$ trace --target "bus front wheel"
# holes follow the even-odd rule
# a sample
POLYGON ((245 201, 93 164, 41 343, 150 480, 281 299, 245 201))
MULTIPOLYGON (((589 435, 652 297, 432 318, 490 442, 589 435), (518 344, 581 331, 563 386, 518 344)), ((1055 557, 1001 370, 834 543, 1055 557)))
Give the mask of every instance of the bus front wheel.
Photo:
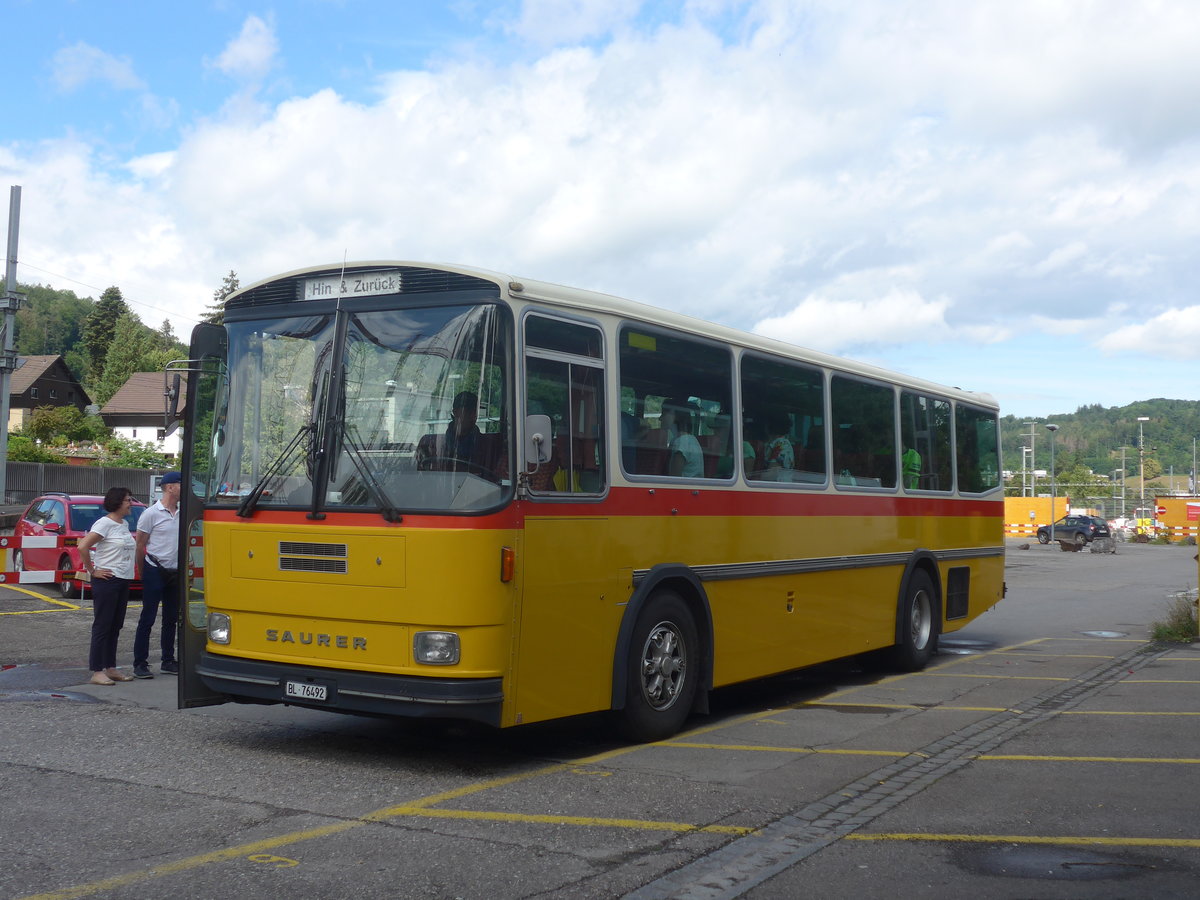
POLYGON ((899 642, 889 650, 890 662, 894 668, 903 671, 917 671, 925 667, 937 649, 939 630, 938 604, 934 584, 928 573, 919 569, 912 572, 907 589, 898 612, 899 642))
POLYGON ((691 710, 698 686, 700 657, 698 634, 693 615, 681 597, 673 591, 662 590, 651 597, 636 619, 627 662, 626 706, 620 711, 620 729, 628 739, 640 742, 662 740, 676 733, 682 726, 691 710))

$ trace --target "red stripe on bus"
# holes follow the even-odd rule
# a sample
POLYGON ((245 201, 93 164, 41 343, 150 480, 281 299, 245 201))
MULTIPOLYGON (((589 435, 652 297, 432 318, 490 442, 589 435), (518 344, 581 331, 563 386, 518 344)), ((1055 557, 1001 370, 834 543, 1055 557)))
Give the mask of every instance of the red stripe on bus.
MULTIPOLYGON (((859 495, 810 492, 767 492, 680 488, 614 487, 603 500, 521 500, 498 512, 479 516, 404 514, 401 523, 385 523, 378 513, 328 511, 324 520, 312 521, 303 510, 258 510, 251 521, 256 524, 284 526, 415 528, 440 528, 492 530, 520 528, 525 517, 664 517, 668 516, 739 517, 771 517, 810 516, 850 518, 873 517, 969 517, 1002 518, 1003 504, 1001 499, 961 499, 945 497, 859 495)), ((206 521, 243 522, 232 509, 210 509, 205 512, 206 521)))

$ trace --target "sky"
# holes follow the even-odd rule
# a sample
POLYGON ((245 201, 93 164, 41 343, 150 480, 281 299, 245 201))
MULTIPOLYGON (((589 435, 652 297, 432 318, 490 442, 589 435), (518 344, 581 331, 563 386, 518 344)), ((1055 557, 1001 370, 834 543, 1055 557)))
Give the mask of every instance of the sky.
POLYGON ((610 293, 954 386, 991 393, 1013 416, 1042 417, 1160 397, 1197 399, 1200 352, 1200 7, 1194 0, 775 0, 299 0, 251 3, 234 0, 0 0, 0 32, 6 56, 0 87, 0 185, 22 186, 18 279, 95 297, 115 284, 145 324, 158 328, 166 318, 185 339, 231 269, 244 285, 303 266, 375 259, 455 263, 610 293))

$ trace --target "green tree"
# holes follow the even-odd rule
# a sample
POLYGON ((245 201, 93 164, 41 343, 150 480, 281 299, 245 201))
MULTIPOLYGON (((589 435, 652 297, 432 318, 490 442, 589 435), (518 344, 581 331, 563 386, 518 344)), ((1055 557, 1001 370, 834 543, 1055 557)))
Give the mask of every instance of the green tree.
POLYGON ((225 301, 231 294, 238 290, 240 285, 238 277, 234 270, 230 270, 229 274, 224 277, 221 286, 213 293, 213 302, 207 309, 201 320, 207 323, 219 325, 223 324, 225 301))
POLYGON ((100 417, 86 415, 73 406, 42 406, 34 410, 24 432, 35 439, 39 439, 48 445, 61 445, 71 441, 95 441, 107 438, 112 433, 100 417))
POLYGON ((59 463, 63 462, 63 456, 47 446, 38 445, 34 437, 21 432, 17 432, 9 435, 7 451, 9 461, 59 463))
POLYGON ((134 372, 154 370, 155 366, 152 358, 157 351, 150 338, 151 332, 131 313, 126 313, 119 318, 115 326, 113 338, 99 378, 96 382, 92 396, 101 407, 108 402, 125 383, 134 372))
MULTIPOLYGON (((83 338, 86 349, 88 367, 87 378, 92 385, 99 382, 103 375, 108 355, 116 334, 117 325, 123 316, 132 315, 118 287, 113 286, 104 291, 100 300, 94 306, 84 323, 83 338)), ((95 392, 89 391, 95 398, 95 392)))
POLYGON ((153 443, 137 441, 114 435, 105 445, 105 463, 113 466, 135 468, 164 468, 168 465, 165 457, 158 451, 153 443))
MULTIPOLYGON (((47 286, 18 284, 18 288, 26 295, 22 308, 16 313, 14 345, 18 355, 61 355, 65 358, 81 340, 83 324, 93 305, 89 299, 77 297, 71 290, 57 290, 47 286)), ((77 378, 82 378, 82 370, 71 369, 77 378)))

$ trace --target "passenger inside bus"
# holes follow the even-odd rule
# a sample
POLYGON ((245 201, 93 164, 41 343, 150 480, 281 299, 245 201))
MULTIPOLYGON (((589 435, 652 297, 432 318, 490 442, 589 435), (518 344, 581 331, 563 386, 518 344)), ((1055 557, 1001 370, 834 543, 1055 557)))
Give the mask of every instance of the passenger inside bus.
POLYGON ((764 450, 765 480, 788 483, 792 481, 795 467, 795 452, 789 436, 791 424, 789 417, 785 414, 776 413, 769 418, 769 432, 772 436, 764 450))
POLYGON ((662 423, 667 435, 668 447, 668 469, 666 474, 675 477, 704 477, 704 466, 702 448, 694 433, 695 429, 693 409, 687 401, 676 399, 669 399, 664 402, 662 408, 662 423))

